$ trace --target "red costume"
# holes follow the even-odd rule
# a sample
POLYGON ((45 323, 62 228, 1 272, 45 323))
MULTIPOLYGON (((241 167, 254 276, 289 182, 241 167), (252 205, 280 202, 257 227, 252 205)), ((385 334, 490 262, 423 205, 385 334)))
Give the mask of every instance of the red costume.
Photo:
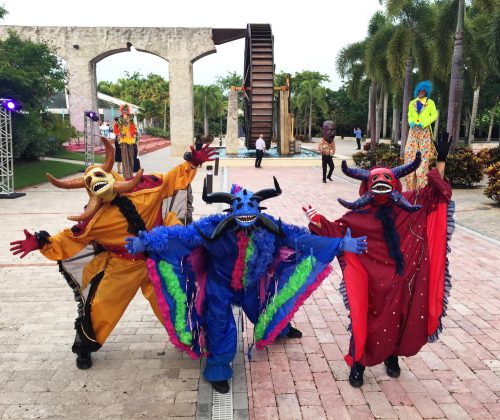
POLYGON ((453 231, 453 217, 454 204, 451 200, 451 188, 441 177, 436 168, 428 173, 428 185, 419 191, 401 193, 401 184, 398 178, 413 172, 420 163, 420 154, 412 164, 392 169, 376 168, 371 171, 348 168, 344 160, 342 168, 346 175, 362 180, 359 199, 351 204, 340 199, 340 203, 353 210, 332 223, 322 216, 316 215, 309 227, 313 233, 324 236, 341 237, 350 227, 353 237, 367 235, 369 252, 359 255, 346 253, 339 260, 344 276, 340 289, 350 313, 352 333, 348 354, 344 357, 349 365, 373 366, 398 355, 407 356, 415 355, 426 342, 436 340, 442 328, 441 317, 445 315, 448 294, 451 287, 446 254, 449 250, 448 242, 453 231))

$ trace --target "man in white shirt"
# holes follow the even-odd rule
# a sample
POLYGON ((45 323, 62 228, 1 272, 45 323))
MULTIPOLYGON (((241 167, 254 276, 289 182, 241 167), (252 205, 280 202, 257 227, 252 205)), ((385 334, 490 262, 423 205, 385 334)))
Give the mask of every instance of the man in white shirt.
POLYGON ((256 154, 255 167, 257 168, 261 168, 261 163, 266 147, 265 142, 263 138, 263 134, 260 134, 259 138, 256 141, 256 154))

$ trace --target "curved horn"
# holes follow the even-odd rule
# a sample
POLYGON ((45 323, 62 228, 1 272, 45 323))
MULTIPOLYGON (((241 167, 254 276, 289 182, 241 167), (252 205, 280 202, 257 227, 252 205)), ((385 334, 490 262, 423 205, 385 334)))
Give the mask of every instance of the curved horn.
POLYGON ((206 190, 207 188, 207 182, 205 178, 204 183, 202 197, 203 201, 204 201, 209 204, 214 203, 225 203, 230 205, 235 197, 231 194, 222 192, 218 192, 207 194, 206 190))
POLYGON ((348 202, 340 198, 337 199, 340 204, 349 209, 354 210, 358 210, 364 207, 370 203, 374 200, 374 196, 373 193, 369 191, 357 199, 356 201, 352 202, 348 202))
POLYGON ((141 181, 144 170, 141 168, 134 177, 134 178, 124 181, 116 181, 113 185, 113 190, 118 193, 124 193, 132 191, 140 182, 141 181))
POLYGON ((67 180, 60 180, 54 177, 49 173, 46 173, 47 176, 50 183, 55 186, 59 188, 69 189, 84 188, 85 186, 84 179, 83 177, 79 178, 75 178, 67 180))
POLYGON ((342 166, 342 172, 349 177, 363 181, 367 181, 369 178, 369 171, 364 169, 356 168, 348 168, 347 163, 344 159, 342 162, 341 168, 342 166))
POLYGON ((91 219, 97 212, 101 207, 102 203, 102 200, 97 197, 93 195, 92 195, 84 211, 81 215, 77 216, 69 216, 68 219, 74 221, 78 221, 78 222, 91 219))
MULTIPOLYGON (((280 225, 275 224, 274 222, 265 216, 261 214, 258 219, 257 223, 273 233, 279 236, 283 237, 284 233, 280 225)), ((281 219, 280 222, 281 224, 281 219)))
POLYGON ((114 147, 109 140, 105 137, 101 136, 101 140, 105 147, 106 151, 105 162, 101 165, 102 169, 106 172, 110 172, 112 170, 114 163, 114 159, 115 151, 114 147))
POLYGON ((396 178, 400 178, 405 176, 414 171, 418 168, 421 162, 421 152, 417 150, 415 159, 413 162, 396 167, 391 169, 396 178))
POLYGON ((232 227, 232 226, 235 222, 235 217, 231 215, 222 220, 216 227, 210 237, 208 237, 200 230, 196 224, 197 223, 193 223, 196 229, 201 236, 206 240, 212 242, 219 238, 224 232, 227 228, 232 227))
POLYGON ((414 212, 422 208, 422 206, 420 205, 412 205, 401 193, 397 191, 394 191, 390 193, 390 197, 391 199, 394 203, 396 205, 402 209, 409 212, 414 212))
POLYGON ((257 192, 253 195, 253 199, 257 200, 258 202, 271 198, 281 195, 282 191, 276 178, 273 175, 274 184, 275 188, 273 189, 264 189, 257 192))

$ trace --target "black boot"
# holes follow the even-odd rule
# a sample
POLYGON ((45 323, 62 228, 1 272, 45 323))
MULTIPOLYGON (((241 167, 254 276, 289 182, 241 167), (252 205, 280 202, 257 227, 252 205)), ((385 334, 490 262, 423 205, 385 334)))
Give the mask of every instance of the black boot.
POLYGON ((212 381, 211 383, 214 390, 222 394, 225 394, 229 392, 230 388, 228 380, 223 380, 221 381, 212 381))
POLYGON ((363 375, 365 368, 364 366, 359 363, 355 362, 351 369, 349 377, 349 382, 353 387, 358 388, 362 386, 363 384, 363 375))
POLYGON ((330 176, 326 178, 330 181, 332 181, 334 180, 330 177, 332 176, 330 176))
POLYGON ((77 355, 76 361, 76 365, 79 369, 84 370, 88 369, 92 367, 92 363, 91 354, 88 352, 78 352, 77 355))
POLYGON ((301 331, 291 326, 290 326, 288 331, 286 335, 287 338, 301 338, 302 336, 303 335, 301 331))
POLYGON ((390 356, 389 358, 384 361, 384 363, 386 367, 386 371, 387 375, 393 378, 397 378, 400 376, 401 370, 399 366, 398 360, 398 356, 390 356))

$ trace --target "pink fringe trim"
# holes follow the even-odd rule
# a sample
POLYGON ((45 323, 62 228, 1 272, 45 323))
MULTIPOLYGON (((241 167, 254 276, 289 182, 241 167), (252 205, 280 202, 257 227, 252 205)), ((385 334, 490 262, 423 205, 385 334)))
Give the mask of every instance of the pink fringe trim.
POLYGON ((268 335, 267 339, 260 340, 256 342, 256 349, 259 350, 272 343, 280 332, 284 329, 293 317, 294 315, 307 298, 316 290, 324 279, 331 273, 333 269, 331 265, 328 265, 317 277, 315 281, 311 284, 308 287, 304 293, 298 297, 292 309, 277 325, 268 335))
POLYGON ((164 326, 173 345, 179 349, 186 352, 192 359, 196 360, 200 358, 191 348, 179 341, 174 326, 171 321, 169 307, 163 295, 161 280, 157 270, 155 261, 149 258, 148 258, 146 263, 150 279, 154 287, 158 305, 164 321, 164 326))
POLYGON ((246 235, 244 231, 240 231, 237 235, 238 239, 238 256, 233 269, 231 281, 231 287, 236 291, 241 290, 243 287, 242 279, 244 274, 245 268, 245 259, 246 249, 248 245, 250 238, 246 235))
POLYGON ((195 275, 197 286, 197 292, 195 304, 195 307, 198 314, 201 315, 202 311, 202 306, 205 296, 206 283, 207 279, 207 274, 205 268, 205 255, 203 247, 198 247, 193 250, 189 256, 188 259, 192 266, 192 269, 195 275))

